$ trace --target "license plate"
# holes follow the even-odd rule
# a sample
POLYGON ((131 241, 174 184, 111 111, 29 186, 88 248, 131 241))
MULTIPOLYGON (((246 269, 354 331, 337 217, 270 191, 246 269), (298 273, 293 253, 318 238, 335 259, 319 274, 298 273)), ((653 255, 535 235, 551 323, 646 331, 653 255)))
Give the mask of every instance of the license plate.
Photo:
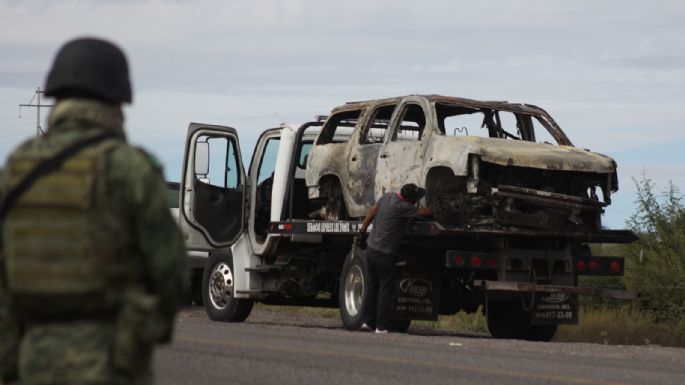
POLYGON ((536 293, 531 314, 533 324, 578 324, 578 297, 576 294, 562 293, 536 293))
POLYGON ((440 280, 437 275, 423 274, 418 274, 405 272, 399 274, 395 289, 395 299, 393 309, 394 316, 398 318, 430 320, 437 320, 439 307, 440 284, 440 280))

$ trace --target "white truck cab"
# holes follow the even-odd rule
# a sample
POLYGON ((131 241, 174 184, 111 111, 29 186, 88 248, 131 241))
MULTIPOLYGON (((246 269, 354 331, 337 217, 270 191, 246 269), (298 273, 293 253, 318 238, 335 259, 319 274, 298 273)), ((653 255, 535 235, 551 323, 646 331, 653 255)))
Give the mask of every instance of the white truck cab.
MULTIPOLYGON (((269 231, 270 223, 293 218, 304 219, 319 206, 307 198, 305 175, 307 153, 320 129, 320 122, 311 122, 298 127, 283 124, 279 127, 265 130, 258 139, 248 171, 244 171, 238 135, 234 128, 200 123, 191 123, 188 130, 181 184, 179 222, 186 236, 186 244, 191 255, 208 255, 202 285, 202 299, 212 318, 235 318, 232 308, 240 308, 240 303, 251 303, 250 299, 262 299, 266 294, 260 273, 261 267, 271 264, 282 236, 269 231)), ((293 241, 300 243, 321 243, 321 235, 303 235, 293 241)))

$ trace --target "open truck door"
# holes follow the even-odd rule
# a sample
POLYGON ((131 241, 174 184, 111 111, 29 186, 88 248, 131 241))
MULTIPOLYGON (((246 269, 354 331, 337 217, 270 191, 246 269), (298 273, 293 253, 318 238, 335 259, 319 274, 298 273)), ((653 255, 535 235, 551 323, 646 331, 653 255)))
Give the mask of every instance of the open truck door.
POLYGON ((237 132, 234 128, 200 123, 190 123, 187 135, 181 185, 181 198, 179 222, 186 233, 186 247, 191 250, 214 250, 227 247, 235 243, 244 230, 245 198, 245 174, 242 162, 237 132))

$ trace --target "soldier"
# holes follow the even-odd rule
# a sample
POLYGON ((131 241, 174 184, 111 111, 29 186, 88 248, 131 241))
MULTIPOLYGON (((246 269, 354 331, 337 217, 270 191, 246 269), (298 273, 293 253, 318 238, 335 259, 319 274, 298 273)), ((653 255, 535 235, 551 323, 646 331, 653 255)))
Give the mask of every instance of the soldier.
POLYGON ((151 382, 150 362, 153 345, 170 341, 174 317, 183 300, 187 284, 185 250, 182 236, 168 209, 164 179, 158 162, 150 155, 127 144, 123 128, 122 103, 131 103, 132 95, 127 61, 123 52, 110 42, 93 38, 81 38, 66 43, 58 53, 45 83, 45 95, 57 98, 49 117, 47 135, 25 142, 9 156, 0 183, 0 366, 3 382, 29 384, 145 384, 151 382))

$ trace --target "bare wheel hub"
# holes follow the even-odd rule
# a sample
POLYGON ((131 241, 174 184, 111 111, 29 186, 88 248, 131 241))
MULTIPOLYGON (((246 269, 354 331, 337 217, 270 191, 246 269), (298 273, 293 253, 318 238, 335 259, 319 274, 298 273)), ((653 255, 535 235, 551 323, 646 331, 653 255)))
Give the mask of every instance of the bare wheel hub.
POLYGON ((345 281, 344 292, 345 305, 347 312, 350 316, 355 316, 362 311, 362 302, 364 290, 364 279, 362 270, 358 265, 354 265, 349 270, 345 281))
POLYGON ((227 307, 232 295, 233 295, 234 283, 232 272, 228 264, 222 262, 216 265, 212 271, 209 286, 209 296, 213 306, 218 309, 223 309, 227 307))

